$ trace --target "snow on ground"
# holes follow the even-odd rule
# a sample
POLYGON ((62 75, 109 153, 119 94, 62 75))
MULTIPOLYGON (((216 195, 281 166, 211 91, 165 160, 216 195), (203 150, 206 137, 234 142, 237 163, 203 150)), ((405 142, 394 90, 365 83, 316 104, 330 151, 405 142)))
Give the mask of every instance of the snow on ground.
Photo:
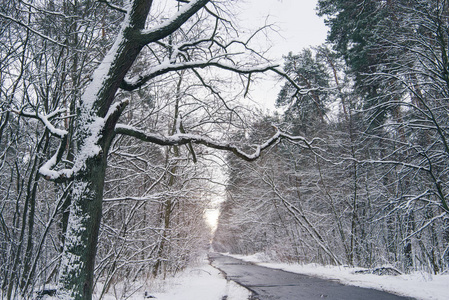
POLYGON ((247 261, 255 263, 259 265, 283 270, 291 272, 310 275, 328 279, 337 279, 343 284, 376 289, 390 292, 396 294, 411 297, 422 300, 444 300, 449 299, 449 274, 441 275, 432 275, 428 273, 418 272, 411 274, 395 276, 381 276, 369 274, 355 274, 356 271, 362 268, 339 267, 333 266, 322 266, 314 264, 309 264, 305 265, 267 262, 266 257, 262 254, 256 254, 251 256, 231 255, 230 256, 247 261))
MULTIPOLYGON (((231 300, 248 300, 251 294, 248 290, 233 282, 225 279, 224 275, 218 270, 209 265, 207 260, 203 259, 198 265, 188 268, 172 277, 165 280, 161 279, 152 280, 150 284, 144 284, 135 292, 126 298, 136 300, 146 299, 165 300, 220 300, 224 299, 231 300), (145 298, 145 292, 147 293, 145 298)), ((111 293, 110 293, 102 298, 105 300, 126 299, 111 293)))
POLYGON ((213 299, 221 300, 226 295, 228 300, 245 300, 249 298, 250 292, 246 289, 231 281, 227 281, 222 273, 218 270, 204 263, 201 267, 188 269, 179 276, 171 279, 168 283, 168 287, 165 292, 153 294, 158 300, 184 300, 213 299))
MULTIPOLYGON (((208 260, 204 259, 198 264, 187 269, 166 280, 158 279, 145 283, 138 283, 132 288, 123 289, 120 285, 114 286, 108 294, 103 297, 104 300, 129 299, 142 300, 151 298, 157 300, 248 300, 251 294, 248 290, 231 281, 227 281, 221 272, 209 265, 208 260)), ((354 274, 359 268, 328 266, 322 266, 314 264, 305 265, 267 262, 268 260, 264 255, 260 254, 249 256, 234 255, 226 254, 236 258, 255 263, 259 265, 291 272, 310 275, 328 279, 336 279, 344 284, 381 290, 422 300, 442 300, 449 299, 449 274, 443 275, 435 275, 417 272, 409 275, 391 276, 381 276, 369 274, 354 274)), ((99 298, 97 293, 93 299, 99 298)))

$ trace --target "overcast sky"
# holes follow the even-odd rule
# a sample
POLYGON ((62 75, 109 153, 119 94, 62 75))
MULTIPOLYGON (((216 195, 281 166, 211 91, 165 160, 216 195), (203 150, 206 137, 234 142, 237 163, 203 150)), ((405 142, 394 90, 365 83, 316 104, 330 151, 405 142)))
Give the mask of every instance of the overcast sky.
MULTIPOLYGON (((322 18, 318 17, 315 9, 317 4, 317 0, 244 0, 241 6, 241 19, 246 27, 256 27, 264 24, 268 15, 268 23, 274 23, 279 29, 279 34, 270 34, 270 41, 266 41, 267 46, 271 41, 272 45, 268 53, 270 58, 275 59, 282 63, 282 56, 288 54, 289 52, 298 53, 304 48, 311 46, 316 46, 322 44, 326 38, 327 29, 322 18)), ((265 82, 259 86, 259 92, 255 93, 258 102, 263 102, 265 108, 272 110, 276 96, 280 88, 280 84, 273 86, 274 82, 265 82)))

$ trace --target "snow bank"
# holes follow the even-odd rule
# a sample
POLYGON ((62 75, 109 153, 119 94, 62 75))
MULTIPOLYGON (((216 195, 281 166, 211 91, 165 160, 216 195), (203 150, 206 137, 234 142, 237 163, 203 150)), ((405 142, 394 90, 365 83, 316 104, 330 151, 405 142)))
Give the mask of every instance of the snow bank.
POLYGON ((343 284, 369 288, 385 291, 399 295, 411 297, 423 300, 443 300, 448 299, 449 289, 449 274, 441 275, 432 275, 428 273, 418 272, 411 274, 395 276, 381 276, 369 274, 358 274, 354 273, 361 268, 340 267, 332 266, 322 266, 315 264, 302 265, 298 264, 274 263, 269 262, 265 255, 259 254, 248 256, 225 254, 233 257, 258 264, 259 265, 272 268, 285 270, 290 272, 315 276, 322 278, 338 280, 343 284))
POLYGON ((155 293, 154 295, 156 299, 165 300, 184 300, 213 299, 221 300, 226 294, 228 300, 244 300, 248 299, 250 295, 249 291, 242 287, 232 281, 227 281, 221 272, 214 268, 208 265, 204 265, 200 268, 195 268, 189 269, 180 276, 170 280, 168 283, 168 288, 166 292, 162 293, 155 293))
MULTIPOLYGON (((218 270, 209 265, 205 258, 199 265, 187 269, 173 277, 164 280, 160 279, 153 280, 147 284, 143 284, 129 299, 138 300, 144 299, 167 300, 222 300, 225 295, 227 300, 247 300, 250 296, 250 292, 246 289, 231 281, 227 281, 222 273, 218 270)), ((118 299, 111 293, 102 298, 105 300, 113 300, 118 299)))

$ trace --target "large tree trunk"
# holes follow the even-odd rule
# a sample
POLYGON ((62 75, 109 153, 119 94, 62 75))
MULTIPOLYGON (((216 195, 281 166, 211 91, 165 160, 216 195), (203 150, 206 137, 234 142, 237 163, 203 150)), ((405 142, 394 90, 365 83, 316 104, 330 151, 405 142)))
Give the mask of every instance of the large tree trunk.
POLYGON ((91 299, 93 287, 93 277, 98 236, 99 229, 102 212, 102 204, 104 179, 106 164, 106 153, 105 153, 89 160, 87 169, 84 175, 75 180, 72 195, 72 201, 69 220, 60 272, 59 283, 59 289, 62 294, 66 294, 74 299, 91 299))
POLYGON ((100 223, 101 224, 103 191, 108 152, 110 144, 114 136, 114 127, 126 103, 111 107, 113 101, 120 84, 141 50, 142 46, 124 37, 126 30, 142 28, 149 10, 152 1, 141 0, 136 2, 125 18, 122 28, 115 43, 93 75, 93 80, 86 90, 81 99, 81 104, 77 115, 75 131, 77 146, 74 180, 70 213, 59 275, 58 296, 70 299, 88 300, 92 298, 94 269, 100 223), (140 26, 132 28, 135 24, 129 19, 136 18, 136 14, 140 14, 138 21, 132 20, 140 26))

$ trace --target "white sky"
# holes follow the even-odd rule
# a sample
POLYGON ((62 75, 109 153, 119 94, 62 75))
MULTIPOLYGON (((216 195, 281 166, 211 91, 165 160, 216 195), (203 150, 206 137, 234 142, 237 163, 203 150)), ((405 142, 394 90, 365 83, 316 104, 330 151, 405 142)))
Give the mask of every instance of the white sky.
MULTIPOLYGON (((288 54, 289 52, 298 53, 304 48, 311 46, 317 46, 323 43, 326 39, 327 29, 322 18, 318 17, 315 9, 317 4, 317 0, 243 0, 239 5, 241 8, 241 14, 239 18, 246 27, 258 28, 266 23, 273 24, 279 29, 278 34, 272 32, 267 39, 261 37, 260 42, 263 48, 269 48, 268 57, 274 59, 282 65, 282 56, 288 54)), ((266 80, 257 87, 258 91, 254 93, 255 100, 263 105, 267 109, 273 110, 276 97, 281 85, 272 80, 266 80)))
POLYGON ((291 51, 295 53, 310 45, 314 46, 319 45, 325 41, 327 29, 324 24, 323 19, 317 16, 315 9, 317 4, 317 0, 243 0, 241 6, 242 9, 241 14, 242 21, 250 22, 255 27, 259 26, 264 24, 268 15, 268 23, 274 23, 279 27, 281 36, 274 34, 269 37, 275 42, 270 52, 275 56, 281 57, 291 51))

